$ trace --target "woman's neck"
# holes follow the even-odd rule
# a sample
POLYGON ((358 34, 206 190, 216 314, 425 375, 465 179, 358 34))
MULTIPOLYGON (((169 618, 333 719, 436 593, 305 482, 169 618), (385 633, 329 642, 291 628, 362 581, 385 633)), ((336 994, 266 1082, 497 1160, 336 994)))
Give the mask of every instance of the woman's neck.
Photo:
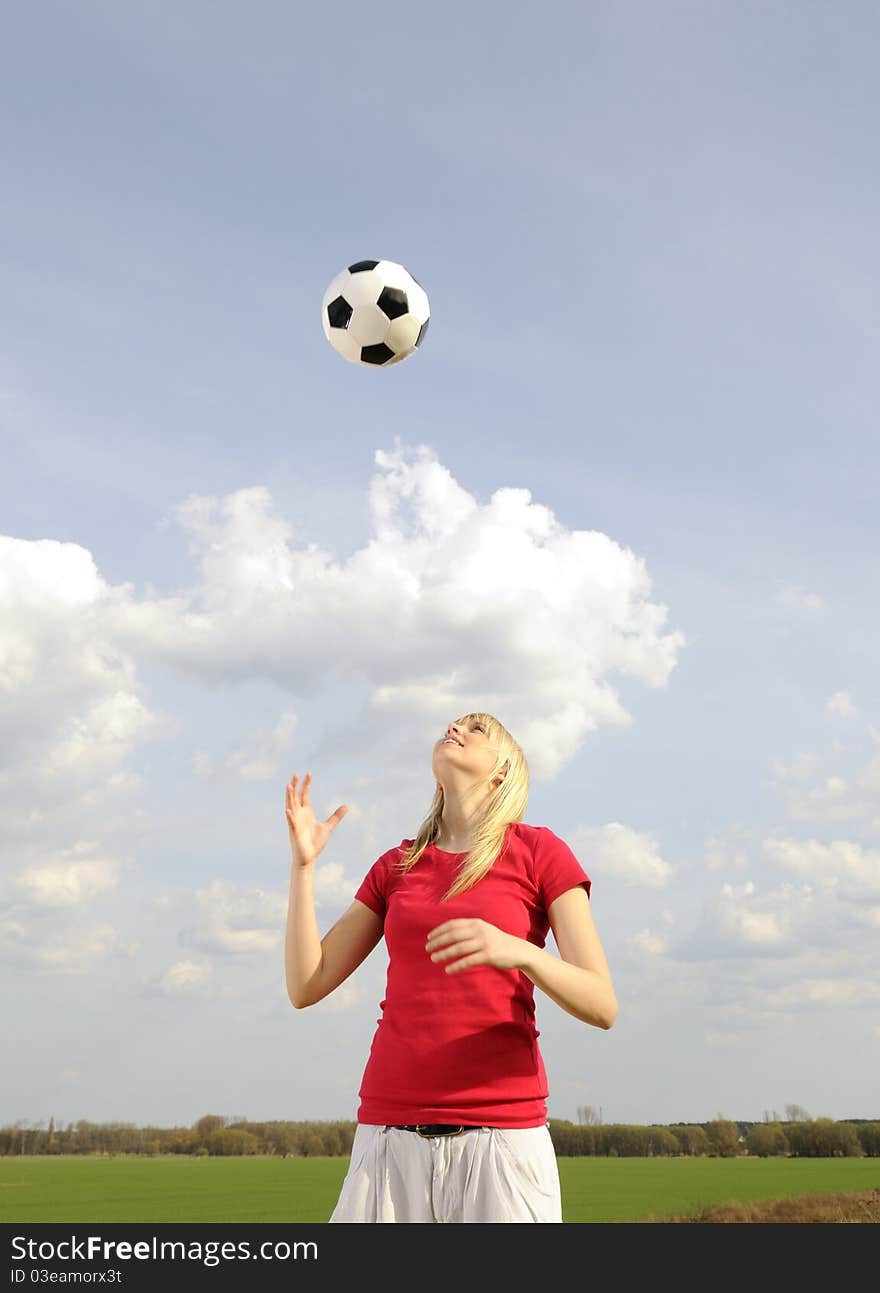
POLYGON ((469 851, 470 844, 446 839, 439 835, 434 842, 436 847, 443 851, 454 853, 469 851))

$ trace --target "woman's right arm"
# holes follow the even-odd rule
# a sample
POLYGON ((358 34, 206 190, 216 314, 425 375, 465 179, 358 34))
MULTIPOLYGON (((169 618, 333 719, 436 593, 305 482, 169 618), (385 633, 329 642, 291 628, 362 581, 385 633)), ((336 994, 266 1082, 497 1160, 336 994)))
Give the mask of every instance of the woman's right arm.
POLYGON ((383 936, 384 919, 356 899, 321 940, 316 922, 314 898, 314 874, 315 860, 335 827, 348 810, 342 805, 325 823, 317 822, 312 811, 309 792, 311 773, 307 773, 300 797, 296 790, 297 776, 293 777, 286 790, 286 810, 292 853, 289 900, 285 941, 285 968, 287 991, 292 1005, 298 1009, 317 1003, 334 990, 358 967, 383 936))
POLYGON ((315 1004, 337 988, 363 961, 382 938, 384 923, 383 918, 357 899, 320 940, 315 915, 313 885, 314 865, 299 868, 294 862, 291 869, 290 897, 287 920, 285 957, 287 992, 292 1005, 299 1009, 315 1004))

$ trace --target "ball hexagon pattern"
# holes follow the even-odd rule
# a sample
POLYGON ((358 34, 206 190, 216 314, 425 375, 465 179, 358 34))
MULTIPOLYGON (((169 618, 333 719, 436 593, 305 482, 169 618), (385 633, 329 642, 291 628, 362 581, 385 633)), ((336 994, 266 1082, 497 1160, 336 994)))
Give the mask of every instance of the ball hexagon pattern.
POLYGON ((419 347, 429 324, 430 312, 428 298, 423 288, 403 265, 389 260, 362 260, 351 265, 336 275, 325 292, 322 305, 322 321, 325 335, 337 352, 350 362, 373 366, 388 366, 407 358, 419 347))

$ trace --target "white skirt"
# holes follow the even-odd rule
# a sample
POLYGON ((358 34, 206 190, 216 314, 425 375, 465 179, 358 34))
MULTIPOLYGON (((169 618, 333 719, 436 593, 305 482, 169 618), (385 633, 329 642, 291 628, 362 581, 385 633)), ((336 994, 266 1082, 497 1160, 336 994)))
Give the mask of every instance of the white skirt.
POLYGON ((329 1222, 439 1222, 562 1222, 560 1183, 556 1156, 548 1125, 524 1128, 467 1128, 459 1135, 424 1137, 417 1133, 384 1125, 357 1124, 348 1171, 329 1222))

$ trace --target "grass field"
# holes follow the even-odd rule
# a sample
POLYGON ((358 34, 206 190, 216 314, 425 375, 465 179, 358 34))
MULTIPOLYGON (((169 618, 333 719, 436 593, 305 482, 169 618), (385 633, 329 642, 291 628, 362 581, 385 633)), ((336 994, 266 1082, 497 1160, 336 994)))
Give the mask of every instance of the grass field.
MULTIPOLYGON (((328 1221, 348 1165, 348 1157, 303 1158, 136 1156, 104 1157, 73 1156, 0 1158, 0 1222, 54 1222, 319 1223, 328 1221)), ((880 1159, 558 1158, 565 1223, 641 1221, 692 1212, 711 1205, 880 1188, 880 1159)))

